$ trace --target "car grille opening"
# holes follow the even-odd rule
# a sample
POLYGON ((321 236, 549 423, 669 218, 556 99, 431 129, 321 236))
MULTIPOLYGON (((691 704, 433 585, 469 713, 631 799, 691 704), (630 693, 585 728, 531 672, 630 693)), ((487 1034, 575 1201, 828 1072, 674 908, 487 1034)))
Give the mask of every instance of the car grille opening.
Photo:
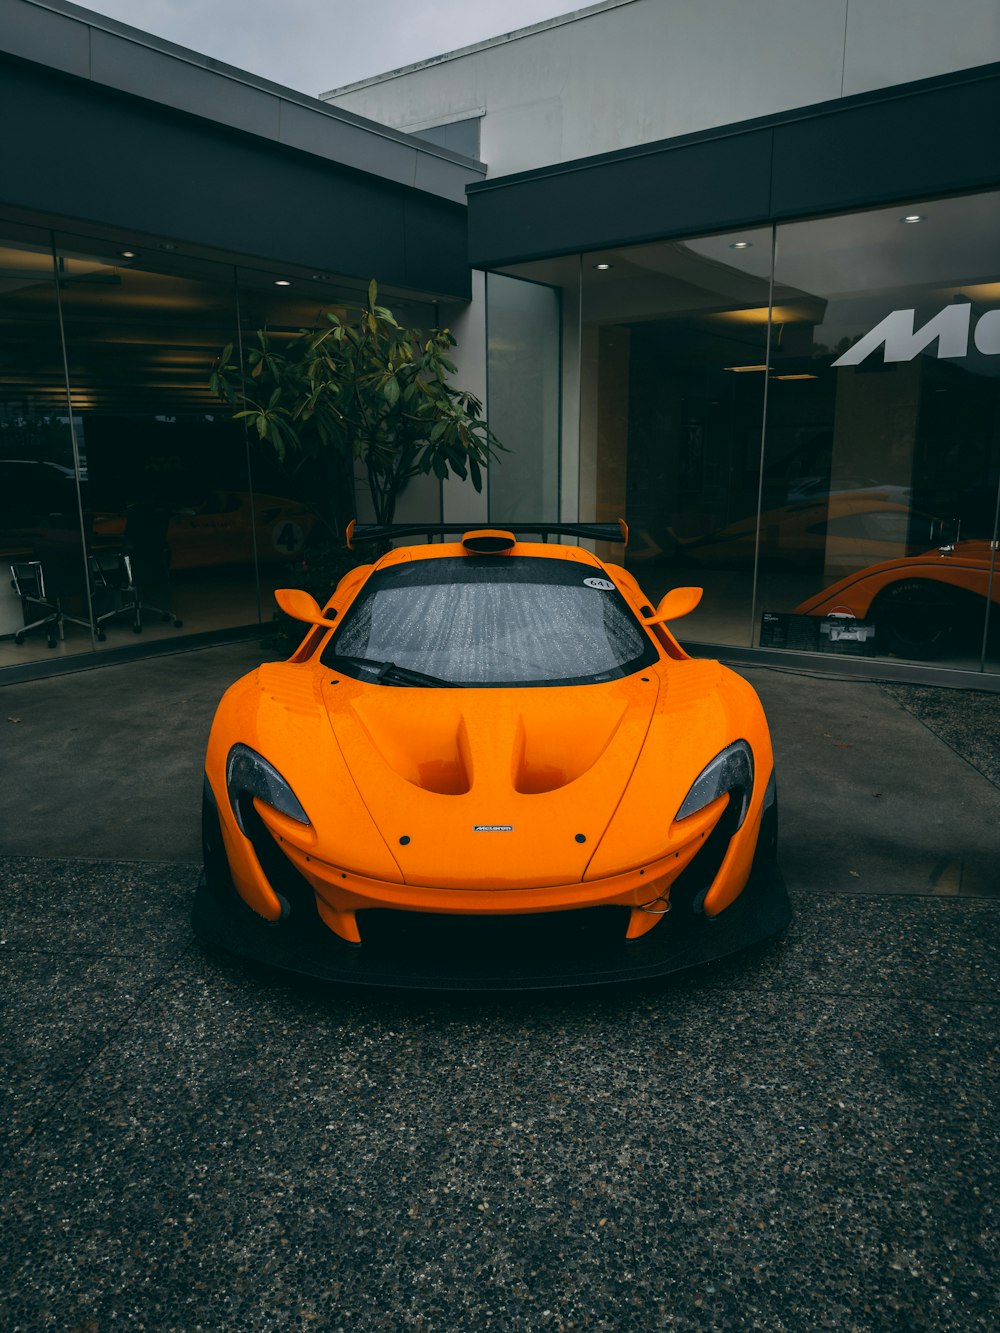
POLYGON ((379 908, 360 910, 357 916, 363 949, 381 956, 403 959, 419 957, 482 963, 492 961, 539 961, 551 964, 595 958, 624 941, 630 913, 625 907, 598 907, 556 912, 503 915, 425 913, 379 908))
POLYGON ((675 880, 671 889, 670 898, 675 924, 694 914, 700 914, 705 895, 717 876, 736 829, 737 802, 731 801, 703 845, 688 865, 675 880))
POLYGON ((299 920, 318 920, 314 892, 312 888, 283 852, 254 807, 251 800, 247 800, 242 810, 245 829, 256 854, 262 870, 272 889, 284 899, 299 920))

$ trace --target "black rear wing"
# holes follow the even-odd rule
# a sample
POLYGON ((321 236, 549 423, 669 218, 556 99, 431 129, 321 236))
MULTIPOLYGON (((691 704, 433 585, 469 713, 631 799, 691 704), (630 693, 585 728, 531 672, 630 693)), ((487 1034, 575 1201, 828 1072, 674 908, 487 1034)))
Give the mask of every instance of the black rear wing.
POLYGON ((425 536, 429 543, 434 537, 461 536, 469 532, 494 531, 508 531, 520 534, 540 535, 544 543, 553 535, 578 537, 599 541, 628 544, 628 526, 622 518, 608 523, 515 522, 506 527, 498 523, 463 523, 445 524, 439 523, 359 524, 353 519, 346 529, 346 544, 351 550, 360 542, 389 540, 412 536, 425 536))

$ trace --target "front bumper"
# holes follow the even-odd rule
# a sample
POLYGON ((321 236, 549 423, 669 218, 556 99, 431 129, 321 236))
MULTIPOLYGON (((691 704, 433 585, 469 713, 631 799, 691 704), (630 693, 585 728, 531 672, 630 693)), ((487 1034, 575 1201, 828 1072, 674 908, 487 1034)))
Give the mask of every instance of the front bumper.
POLYGON ((313 892, 304 882, 284 918, 272 923, 254 913, 234 889, 223 857, 206 856, 206 871, 196 893, 192 918, 195 933, 205 942, 291 973, 359 986, 438 991, 487 991, 542 990, 636 981, 674 973, 737 953, 782 931, 792 917, 783 879, 774 861, 762 857, 735 902, 713 919, 693 911, 672 910, 654 929, 637 940, 624 939, 624 920, 616 927, 609 917, 621 908, 583 908, 568 912, 466 918, 427 913, 386 911, 372 914, 370 933, 362 923, 363 945, 346 943, 320 920, 313 892))

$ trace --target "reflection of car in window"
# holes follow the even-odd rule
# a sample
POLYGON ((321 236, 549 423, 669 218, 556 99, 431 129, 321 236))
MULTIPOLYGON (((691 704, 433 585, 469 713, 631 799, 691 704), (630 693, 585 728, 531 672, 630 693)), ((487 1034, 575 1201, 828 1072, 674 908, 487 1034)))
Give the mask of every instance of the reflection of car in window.
POLYGON ((1000 607, 1000 570, 995 542, 969 541, 870 565, 833 584, 795 608, 795 614, 823 616, 836 612, 875 622, 878 650, 921 660, 938 656, 965 638, 982 637, 987 600, 1000 607))
MULTIPOLYGON (((867 565, 884 553, 879 547, 896 540, 905 548, 904 555, 918 552, 945 530, 939 517, 915 509, 897 497, 898 487, 835 491, 762 512, 759 527, 759 558, 768 563, 810 569, 821 567, 826 556, 828 537, 837 537, 839 562, 867 565)), ((752 565, 758 554, 758 522, 755 514, 700 536, 681 536, 670 530, 660 546, 671 553, 699 564, 728 568, 752 565)))
MULTIPOLYGON (((314 511, 301 502, 265 493, 220 491, 211 493, 193 507, 171 509, 167 532, 172 569, 217 565, 250 563, 253 559, 255 529, 257 558, 263 563, 275 563, 298 554, 303 548, 316 520, 314 511)), ((119 513, 97 513, 94 518, 94 534, 105 538, 123 535, 126 515, 119 513)))
MULTIPOLYGON (((278 592, 279 605, 309 628, 289 662, 266 664, 231 687, 219 706, 208 747, 204 795, 204 876, 193 918, 201 938, 290 970, 363 984, 501 989, 605 982, 665 973, 734 951, 784 928, 790 912, 775 861, 777 802, 772 750, 763 711, 749 684, 717 663, 689 659, 667 625, 696 606, 701 590, 675 587, 653 611, 632 575, 576 546, 524 541, 513 533, 489 531, 422 546, 400 546, 346 575, 323 608, 299 589, 278 592)), ((543 530, 621 542, 624 525, 551 525, 543 530)), ((396 536, 398 527, 363 535, 396 536)))
POLYGON ((834 517, 809 527, 810 534, 853 539, 868 542, 885 542, 900 546, 923 544, 944 533, 946 526, 929 515, 902 508, 865 509, 834 517))

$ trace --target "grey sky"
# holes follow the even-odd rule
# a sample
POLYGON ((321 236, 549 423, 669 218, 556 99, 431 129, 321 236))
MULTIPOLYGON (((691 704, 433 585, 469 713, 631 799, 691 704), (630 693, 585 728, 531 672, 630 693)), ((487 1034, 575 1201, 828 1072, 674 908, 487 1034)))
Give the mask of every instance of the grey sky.
POLYGON ((280 0, 280 4, 253 0, 94 0, 86 4, 86 8, 313 96, 330 89, 520 28, 583 7, 585 0, 446 0, 280 0))

